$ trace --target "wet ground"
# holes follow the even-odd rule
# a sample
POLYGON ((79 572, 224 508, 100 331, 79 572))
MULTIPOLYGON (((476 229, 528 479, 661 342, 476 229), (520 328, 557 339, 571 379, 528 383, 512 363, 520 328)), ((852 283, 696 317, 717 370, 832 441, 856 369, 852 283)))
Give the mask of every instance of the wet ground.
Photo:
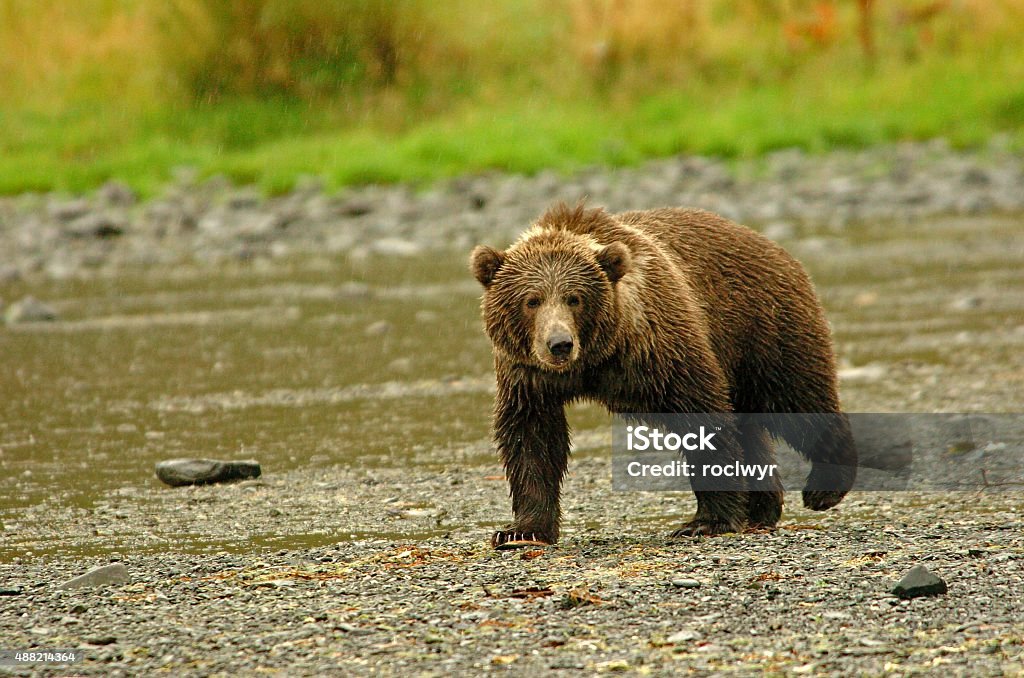
MULTIPOLYGON (((32 294, 45 299, 60 313, 60 322, 13 325, 2 330, 4 396, 0 433, 2 472, 11 479, 0 503, 5 528, 2 558, 62 548, 20 519, 28 509, 89 511, 113 492, 174 493, 156 480, 152 466, 161 459, 186 456, 259 459, 268 482, 295 468, 341 465, 371 467, 428 462, 443 465, 445 451, 477 444, 479 462, 486 454, 488 348, 475 322, 474 285, 461 265, 437 266, 436 261, 365 262, 357 266, 339 259, 293 261, 264 270, 245 265, 217 271, 187 268, 33 287, 32 294)), ((177 542, 184 549, 203 549, 204 538, 183 536, 177 542)), ((69 525, 63 546, 85 538, 69 525)))
MULTIPOLYGON (((254 458, 263 463, 264 483, 275 484, 293 472, 338 469, 338 475, 374 469, 448 470, 496 466, 487 433, 492 390, 489 347, 478 322, 478 287, 466 271, 461 251, 439 256, 312 256, 211 266, 185 266, 59 281, 13 281, 2 289, 9 300, 29 293, 48 302, 60 315, 57 322, 11 324, 0 330, 0 381, 5 395, 0 416, 0 468, 7 480, 0 502, 0 560, 66 553, 101 554, 132 548, 222 549, 245 551, 266 544, 282 547, 328 544, 352 534, 386 536, 396 533, 389 521, 352 528, 321 514, 307 519, 299 512, 231 533, 221 518, 181 529, 169 507, 186 491, 163 487, 152 473, 155 462, 173 457, 254 458), (115 517, 113 526, 95 526, 97 512, 115 517), (136 512, 157 515, 147 524, 132 520, 136 512)), ((780 241, 810 268, 835 330, 837 348, 843 363, 843 397, 848 412, 944 411, 1005 412, 1019 408, 1024 376, 1024 221, 1011 217, 931 219, 920 223, 859 225, 838 233, 808 228, 780 241)), ((581 406, 572 411, 578 457, 607 456, 609 419, 594 406, 581 406)))

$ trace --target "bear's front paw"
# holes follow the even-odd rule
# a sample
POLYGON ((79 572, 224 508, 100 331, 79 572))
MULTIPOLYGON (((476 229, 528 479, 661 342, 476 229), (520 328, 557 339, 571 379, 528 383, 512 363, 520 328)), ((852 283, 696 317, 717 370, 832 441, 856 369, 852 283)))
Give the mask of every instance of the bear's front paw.
POLYGON ((526 531, 509 528, 497 531, 491 536, 491 543, 494 548, 500 550, 513 549, 531 546, 545 546, 553 544, 556 540, 546 533, 542 531, 526 531))
POLYGON ((856 466, 847 466, 835 464, 814 464, 805 484, 803 492, 803 505, 811 510, 822 511, 832 508, 840 502, 855 483, 857 472, 856 466))
POLYGON ((745 526, 725 519, 717 518, 696 518, 686 523, 679 529, 674 531, 670 536, 672 539, 678 538, 691 537, 701 535, 716 535, 739 532, 743 531, 745 526))
POLYGON ((847 492, 843 491, 803 490, 803 504, 806 508, 817 511, 823 511, 838 505, 847 492))
POLYGON ((748 529, 769 528, 774 528, 781 518, 783 505, 783 492, 751 492, 748 497, 747 524, 748 529))

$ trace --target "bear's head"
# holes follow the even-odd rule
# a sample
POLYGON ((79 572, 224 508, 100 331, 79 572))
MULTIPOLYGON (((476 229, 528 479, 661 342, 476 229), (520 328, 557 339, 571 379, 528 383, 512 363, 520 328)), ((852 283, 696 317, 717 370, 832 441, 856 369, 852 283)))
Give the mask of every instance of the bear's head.
POLYGON ((470 263, 474 275, 484 288, 482 308, 486 330, 495 348, 516 362, 555 372, 564 372, 575 366, 586 366, 604 358, 610 353, 616 325, 616 285, 629 269, 631 260, 628 248, 619 241, 600 245, 592 236, 556 229, 534 228, 509 249, 502 251, 481 245, 473 250, 470 263))

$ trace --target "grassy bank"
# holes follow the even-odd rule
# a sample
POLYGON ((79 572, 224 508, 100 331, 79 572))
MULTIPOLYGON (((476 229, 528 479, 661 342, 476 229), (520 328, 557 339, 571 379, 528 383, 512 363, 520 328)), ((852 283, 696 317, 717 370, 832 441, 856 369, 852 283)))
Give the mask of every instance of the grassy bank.
MULTIPOLYGON (((326 5, 292 3, 286 21, 269 11, 282 3, 266 0, 233 3, 178 0, 172 13, 144 0, 86 3, 71 10, 56 2, 9 0, 0 32, 0 87, 11 94, 0 107, 0 193, 34 190, 85 191, 113 177, 153 194, 182 166, 283 192, 304 175, 321 176, 329 186, 368 182, 422 180, 493 169, 529 173, 548 168, 567 170, 593 164, 628 165, 647 158, 683 152, 723 156, 751 156, 787 146, 817 150, 941 136, 960 146, 980 145, 999 132, 1024 145, 1024 1, 961 2, 923 18, 890 13, 873 17, 869 43, 852 3, 789 3, 785 11, 752 0, 717 3, 714 12, 697 2, 508 2, 488 14, 458 1, 445 12, 414 0, 385 4, 363 1, 326 5)), ((923 3, 894 3, 908 12, 923 3)))

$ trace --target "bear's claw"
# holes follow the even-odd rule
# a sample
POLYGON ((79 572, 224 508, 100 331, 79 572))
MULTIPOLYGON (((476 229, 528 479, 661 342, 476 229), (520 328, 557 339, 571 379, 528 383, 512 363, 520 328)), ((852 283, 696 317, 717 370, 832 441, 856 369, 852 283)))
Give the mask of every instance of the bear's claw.
POLYGON ((528 546, 549 546, 551 542, 543 537, 543 535, 537 532, 529 532, 509 530, 499 530, 494 533, 491 538, 491 543, 494 548, 500 550, 520 548, 528 546))
POLYGON ((710 536, 742 531, 742 527, 736 526, 725 520, 717 519, 719 520, 699 519, 695 518, 673 532, 669 537, 674 539, 704 535, 710 536))

